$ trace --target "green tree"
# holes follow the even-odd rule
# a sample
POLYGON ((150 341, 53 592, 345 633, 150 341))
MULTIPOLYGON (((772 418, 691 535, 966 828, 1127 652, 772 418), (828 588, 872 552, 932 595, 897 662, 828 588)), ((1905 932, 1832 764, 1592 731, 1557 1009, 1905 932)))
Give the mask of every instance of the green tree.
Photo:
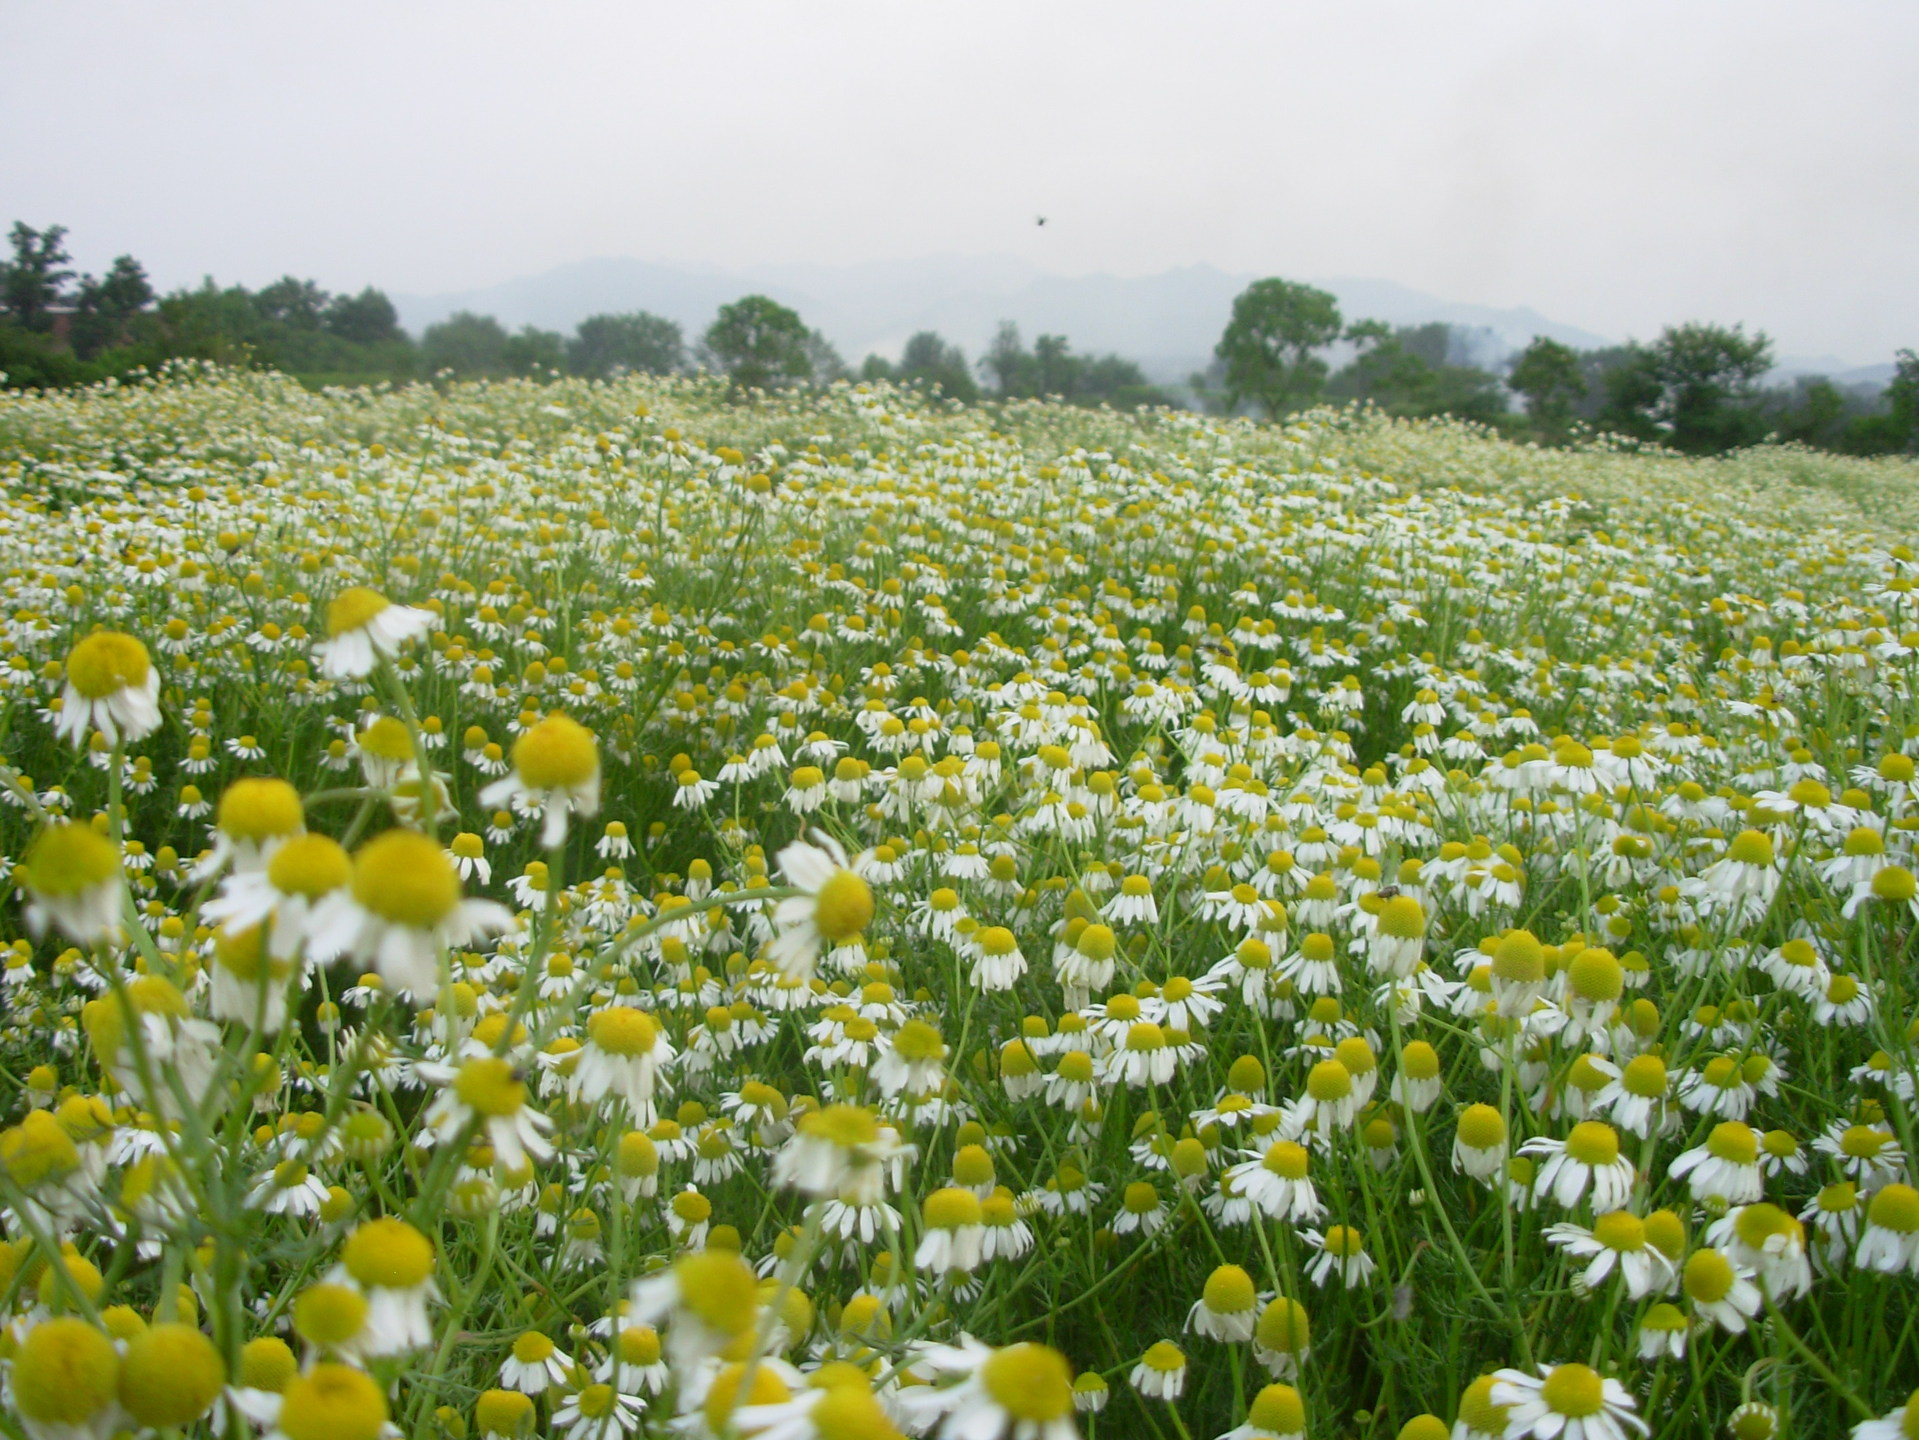
POLYGON ((262 321, 294 330, 318 331, 332 297, 315 282, 286 276, 255 293, 252 297, 253 308, 262 321))
POLYGON ((842 356, 820 331, 814 329, 807 332, 803 348, 809 366, 810 378, 813 383, 823 385, 839 380, 850 378, 851 373, 842 356))
POLYGON ((1270 277, 1255 282, 1235 298, 1231 319, 1214 351, 1224 365, 1224 388, 1228 406, 1235 411, 1248 402, 1258 405, 1272 420, 1310 403, 1319 394, 1327 376, 1327 363, 1315 353, 1340 337, 1341 319, 1336 299, 1331 294, 1300 283, 1270 277))
POLYGON ((421 341, 422 361, 429 375, 448 370, 461 377, 497 376, 509 373, 507 353, 510 336, 495 318, 462 311, 437 324, 427 327, 421 341))
POLYGON ((1771 367, 1771 342, 1762 332, 1747 336, 1741 328, 1695 323, 1667 328, 1651 346, 1629 344, 1609 357, 1603 372, 1604 403, 1595 420, 1603 428, 1644 439, 1657 440, 1687 453, 1717 453, 1761 440, 1770 426, 1755 388, 1757 380, 1771 367))
POLYGON ((1024 347, 1016 324, 1008 320, 1001 322, 992 341, 978 363, 981 374, 990 377, 995 390, 1003 398, 1025 397, 1037 393, 1037 375, 1034 358, 1024 347))
POLYGON ((1024 349, 1016 325, 1006 320, 978 364, 981 375, 990 377, 1000 398, 1056 397, 1078 405, 1110 404, 1123 409, 1174 403, 1171 397, 1149 383, 1137 363, 1116 354, 1082 356, 1073 353, 1069 339, 1060 335, 1040 335, 1031 351, 1024 349))
POLYGON ((1369 401, 1393 417, 1424 418, 1445 415, 1491 423, 1504 413, 1504 403, 1495 376, 1474 366, 1450 363, 1453 341, 1451 327, 1441 322, 1395 329, 1375 320, 1357 322, 1346 330, 1345 338, 1361 346, 1355 358, 1334 377, 1325 389, 1332 399, 1369 401))
POLYGON ((672 374, 685 366, 685 348, 681 327, 674 321, 642 311, 617 314, 598 314, 581 321, 567 347, 567 366, 573 373, 603 379, 622 373, 672 374))
POLYGON ((1505 380, 1508 387, 1525 398, 1528 415, 1543 439, 1559 439, 1567 433, 1576 403, 1585 397, 1588 387, 1581 370, 1579 353, 1572 348, 1545 336, 1536 336, 1514 362, 1505 380))
POLYGON ((383 345, 405 340, 405 335, 399 324, 397 312, 390 300, 382 291, 369 286, 356 295, 337 295, 327 302, 322 317, 323 326, 331 334, 357 345, 383 345))
POLYGON ((540 329, 529 324, 508 338, 502 351, 502 360, 508 373, 523 376, 531 376, 544 372, 557 375, 564 367, 566 362, 566 340, 559 333, 540 329))
POLYGON ((1658 417, 1670 427, 1672 446, 1688 453, 1713 453, 1756 442, 1765 426, 1752 404, 1755 383, 1772 365, 1772 343, 1762 331, 1747 337, 1741 326, 1725 327, 1697 323, 1667 328, 1654 348, 1664 394, 1658 417))
POLYGON ((51 311, 65 298, 64 285, 74 274, 67 266, 70 258, 64 246, 66 227, 54 224, 41 232, 17 220, 10 230, 12 260, 0 266, 0 301, 11 320, 28 330, 44 331, 52 327, 51 311))
POLYGON ((817 357, 812 344, 814 337, 796 312, 763 295, 750 295, 721 308, 702 338, 702 355, 711 366, 728 377, 735 391, 775 390, 808 381, 814 376, 817 357))
POLYGON ((1888 407, 1892 431, 1898 449, 1909 452, 1919 448, 1919 354, 1911 349, 1901 349, 1896 356, 1894 376, 1883 394, 1888 407))
POLYGON ((74 318, 69 338, 78 357, 90 361, 107 349, 132 344, 139 338, 134 333, 136 317, 145 315, 155 296, 141 264, 128 254, 117 257, 104 277, 83 276, 77 286, 74 318))
POLYGON ((978 388, 962 348, 946 341, 935 331, 920 331, 911 336, 905 345, 900 362, 892 371, 892 377, 907 383, 928 386, 937 385, 946 397, 968 402, 977 399, 978 388))

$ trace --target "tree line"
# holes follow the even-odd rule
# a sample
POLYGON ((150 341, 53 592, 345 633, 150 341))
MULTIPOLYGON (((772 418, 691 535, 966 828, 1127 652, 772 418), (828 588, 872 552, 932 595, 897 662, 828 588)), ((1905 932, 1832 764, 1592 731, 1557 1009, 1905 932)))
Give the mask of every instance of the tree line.
POLYGON ((1326 401, 1367 401, 1394 416, 1420 418, 1446 414, 1485 423, 1521 438, 1559 445, 1593 433, 1611 433, 1696 454, 1719 453, 1776 438, 1856 454, 1909 453, 1919 448, 1919 354, 1900 349, 1891 382, 1876 396, 1817 377, 1801 377, 1789 386, 1761 386, 1774 364, 1772 341, 1763 333, 1700 322, 1666 327, 1655 340, 1582 351, 1539 335, 1498 374, 1460 358, 1451 326, 1392 327, 1371 319, 1345 324, 1334 295, 1301 283, 1270 277, 1254 283, 1239 295, 1208 370, 1192 377, 1192 389, 1207 407, 1227 413, 1253 412, 1277 420, 1326 401), (1351 360, 1335 373, 1327 357, 1337 346, 1351 350, 1351 360), (1508 393, 1523 404, 1522 412, 1508 409, 1508 393))
POLYGON ((331 294, 312 281, 288 277, 256 290, 212 282, 158 296, 139 261, 118 257, 103 278, 74 274, 61 225, 40 230, 16 221, 10 233, 11 258, 0 262, 0 368, 9 386, 41 388, 89 383, 182 356, 274 368, 316 385, 437 377, 482 378, 684 373, 699 368, 721 375, 741 394, 849 378, 884 379, 930 388, 950 398, 1056 396, 1081 403, 1162 404, 1173 398, 1148 384, 1138 365, 1121 357, 1077 355, 1063 336, 1041 335, 1029 351, 1008 322, 976 366, 934 331, 912 336, 897 363, 870 354, 855 375, 829 342, 787 305, 753 294, 721 307, 712 324, 690 344, 678 322, 646 312, 596 314, 580 322, 570 336, 528 324, 513 332, 491 316, 462 311, 426 328, 417 341, 402 328, 389 297, 371 286, 356 294, 331 294))
POLYGON ((1191 377, 1185 397, 1151 384, 1138 364, 1121 356, 1077 354, 1065 336, 1042 333, 1028 349, 1014 323, 1005 321, 977 361, 933 330, 912 335, 896 362, 869 354, 856 372, 791 308, 760 294, 722 306, 712 323, 690 344, 678 322, 645 312, 592 315, 567 335, 530 325, 511 332, 494 317, 462 311, 410 337, 383 291, 334 294, 291 275, 257 290, 212 282, 158 296, 137 259, 120 255, 101 277, 75 274, 58 224, 39 230, 17 221, 10 231, 11 258, 0 262, 0 370, 11 387, 47 387, 89 383, 182 356, 275 368, 311 384, 459 377, 714 373, 740 395, 849 378, 894 381, 963 402, 1044 397, 1127 408, 1187 402, 1217 413, 1283 418, 1320 403, 1365 402, 1398 417, 1457 416, 1548 445, 1608 432, 1695 453, 1716 453, 1776 438, 1863 455, 1919 450, 1919 355, 1901 349, 1892 381, 1877 395, 1809 376, 1785 387, 1760 384, 1773 365, 1772 341, 1762 332, 1699 323, 1667 327, 1655 341, 1581 351, 1541 336, 1495 371, 1475 362, 1455 328, 1442 324, 1394 327, 1377 320, 1345 321, 1334 295, 1281 277, 1257 280, 1238 296, 1208 369, 1191 377))

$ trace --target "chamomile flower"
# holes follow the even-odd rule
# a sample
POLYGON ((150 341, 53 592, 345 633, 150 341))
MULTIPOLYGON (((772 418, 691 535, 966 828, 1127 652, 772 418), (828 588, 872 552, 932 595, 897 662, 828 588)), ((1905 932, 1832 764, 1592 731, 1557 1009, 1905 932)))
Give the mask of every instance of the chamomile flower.
POLYGON ((1257 1294, 1251 1276, 1240 1266, 1228 1264, 1215 1267, 1205 1283, 1201 1297, 1188 1311, 1186 1328, 1207 1337, 1231 1343, 1250 1342, 1254 1337, 1257 1318, 1257 1294))
POLYGON ((159 676, 143 643, 131 635, 101 630, 80 640, 70 651, 65 665, 66 681, 55 729, 58 737, 78 747, 85 745, 95 730, 105 736, 108 744, 134 743, 159 729, 161 717, 158 706, 159 676))
POLYGON ((1736 1264, 1725 1251, 1711 1247, 1701 1247, 1688 1258, 1681 1272, 1682 1289, 1698 1314, 1732 1334, 1744 1333, 1749 1320, 1757 1314, 1762 1304, 1762 1294, 1749 1272, 1736 1264))
POLYGON ((1630 1195, 1635 1175, 1633 1164, 1621 1154, 1618 1131, 1603 1122, 1587 1121, 1575 1125, 1565 1140, 1537 1136, 1521 1145, 1521 1154, 1546 1157, 1534 1182, 1534 1193, 1542 1198, 1550 1194, 1558 1205, 1571 1209, 1589 1195, 1594 1211, 1603 1212, 1621 1209, 1630 1195))
POLYGON ((1516 1369, 1499 1369, 1489 1399, 1507 1410, 1506 1437, 1516 1440, 1624 1440, 1631 1433, 1647 1434, 1649 1427, 1636 1413, 1636 1402, 1623 1385, 1579 1363, 1542 1366, 1538 1376, 1516 1369))
POLYGON ((1252 1400, 1243 1423, 1223 1433, 1217 1440, 1303 1440, 1306 1432, 1306 1416, 1303 1400, 1296 1388, 1283 1383, 1273 1383, 1262 1388, 1252 1400))
POLYGON ((573 1365, 572 1359, 559 1349, 549 1337, 536 1330, 528 1330, 515 1339, 508 1356, 500 1365, 500 1384, 506 1388, 538 1397, 551 1387, 565 1384, 573 1365))
POLYGON ((1565 1221, 1549 1226, 1544 1233, 1549 1243, 1588 1263, 1577 1282, 1588 1290, 1595 1290, 1616 1270, 1625 1279, 1627 1297, 1635 1300, 1666 1290, 1674 1276, 1673 1266, 1666 1256, 1648 1240, 1645 1221, 1627 1211, 1617 1210, 1598 1215, 1590 1229, 1565 1221))
POLYGON ((1308 1246, 1319 1253, 1308 1268, 1308 1277, 1315 1286, 1322 1287, 1336 1275, 1342 1286, 1349 1289, 1362 1285, 1370 1278, 1376 1267, 1374 1260, 1365 1253, 1363 1236, 1357 1228, 1335 1224, 1322 1233, 1316 1230, 1306 1230, 1301 1237, 1308 1246))
POLYGON ((1758 1201, 1763 1195, 1763 1178, 1759 1165, 1759 1135, 1741 1121, 1724 1121, 1713 1128, 1704 1144, 1680 1153, 1669 1166, 1668 1174, 1675 1179, 1688 1178, 1694 1199, 1717 1196, 1734 1205, 1758 1201))
POLYGON ((600 809, 601 769, 597 742, 591 731, 563 713, 552 713, 518 736, 512 748, 513 772, 480 792, 478 803, 493 808, 507 804, 544 815, 540 844, 549 850, 565 841, 569 817, 592 818, 600 809))
POLYGON ((107 938, 118 928, 122 903, 121 864, 111 843, 90 826, 59 821, 42 830, 26 851, 23 884, 29 898, 25 918, 31 933, 40 938, 52 927, 78 945, 89 946, 107 938))
POLYGON ((616 1005, 594 1011, 586 1021, 586 1042, 568 1083, 571 1097, 593 1106, 609 1095, 618 1098, 636 1126, 650 1126, 656 1117, 655 1093, 663 1088, 663 1075, 676 1053, 653 1014, 630 1006, 616 1005))
POLYGON ((424 1114, 425 1133, 436 1143, 453 1143, 464 1137, 478 1137, 491 1147, 501 1165, 512 1171, 531 1161, 544 1163, 555 1153, 548 1135, 554 1122, 530 1105, 525 1077, 510 1060, 491 1054, 483 1054, 466 1059, 456 1066, 432 1064, 415 1067, 421 1078, 440 1088, 424 1114))
POLYGON ((1851 1430, 1851 1440, 1910 1440, 1919 1435, 1919 1389, 1915 1389, 1905 1405, 1878 1418, 1860 1422, 1851 1430))
POLYGON ((1723 1247, 1734 1264, 1753 1272, 1776 1302, 1806 1294, 1813 1284, 1803 1225, 1788 1212, 1774 1205, 1764 1202, 1739 1206, 1720 1219, 1707 1232, 1708 1242, 1723 1247))
POLYGON ((1855 1252, 1856 1263, 1866 1269, 1892 1274, 1905 1271, 1919 1276, 1919 1191, 1901 1182, 1884 1185, 1866 1206, 1866 1222, 1855 1252))
POLYGON ((1295 1224, 1312 1224, 1325 1213, 1310 1176, 1310 1152, 1303 1146, 1291 1140, 1275 1140, 1258 1157, 1231 1167, 1225 1174, 1243 1197, 1268 1218, 1295 1224))
POLYGON ((9 1396, 12 1408, 32 1440, 104 1440, 127 1423, 118 1401, 122 1361, 107 1333, 78 1318, 56 1317, 40 1320, 18 1342, 11 1366, 9 1396))
POLYGON ((337 1275, 351 1280, 366 1296, 368 1307, 364 1353, 374 1357, 400 1354, 427 1346, 434 1336, 427 1306, 439 1296, 433 1277, 436 1261, 433 1242, 406 1222, 390 1217, 368 1221, 346 1236, 337 1275))
POLYGON ((922 1347, 914 1357, 914 1368, 939 1376, 960 1376, 959 1383, 939 1387, 919 1386, 898 1392, 897 1397, 908 1418, 926 1434, 939 1424, 941 1434, 964 1440, 993 1435, 1008 1440, 1075 1440, 1073 1374, 1064 1357, 1050 1347, 1026 1341, 995 1350, 964 1334, 956 1344, 922 1347))
POLYGON ((1130 1383, 1143 1397, 1171 1402, 1178 1399, 1184 1392, 1188 1368, 1185 1354, 1170 1341, 1162 1340, 1149 1347, 1130 1373, 1130 1383))
POLYGON ((404 644, 428 634, 435 620, 433 612, 416 607, 393 604, 381 593, 365 587, 349 587, 332 598, 327 607, 326 621, 329 638, 315 647, 322 674, 332 679, 362 679, 370 675, 380 661, 394 658, 404 644))
POLYGON ((388 985, 421 1001, 431 997, 442 981, 441 957, 445 950, 512 926, 512 914, 494 902, 462 898, 455 865, 439 844, 420 832, 396 828, 374 838, 355 851, 350 889, 352 909, 345 919, 351 934, 342 950, 374 965, 388 985))
POLYGON ((814 972, 822 947, 843 945, 857 938, 873 920, 875 906, 871 886, 850 865, 842 848, 829 837, 814 831, 815 843, 797 841, 781 850, 777 862, 787 881, 805 893, 782 900, 774 911, 775 934, 770 957, 783 974, 805 978, 814 972))

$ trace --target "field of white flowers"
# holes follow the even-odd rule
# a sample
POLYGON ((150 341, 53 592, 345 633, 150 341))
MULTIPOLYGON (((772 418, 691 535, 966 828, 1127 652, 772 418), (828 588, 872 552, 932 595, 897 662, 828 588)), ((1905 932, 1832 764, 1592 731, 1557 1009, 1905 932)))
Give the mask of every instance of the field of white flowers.
POLYGON ((0 400, 0 943, 0 1430, 12 1437, 822 1437, 1344 1437, 1919 1437, 1919 1189, 1914 1189, 1919 791, 1919 563, 1907 545, 1919 466, 1765 450, 1723 461, 1517 448, 1465 428, 1323 414, 1289 427, 1024 404, 966 410, 879 385, 738 405, 701 380, 305 392, 278 377, 187 370, 138 386, 0 400))

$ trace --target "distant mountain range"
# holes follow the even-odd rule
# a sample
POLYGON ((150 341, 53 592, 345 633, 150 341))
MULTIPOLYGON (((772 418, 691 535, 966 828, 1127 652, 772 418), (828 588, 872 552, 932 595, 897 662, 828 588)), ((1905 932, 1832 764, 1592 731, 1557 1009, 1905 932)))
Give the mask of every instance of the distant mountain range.
MULTIPOLYGON (((460 310, 492 315, 511 328, 529 325, 566 332, 590 314, 642 309, 678 321, 691 341, 710 323, 718 307, 749 293, 764 293, 794 308, 855 366, 869 352, 896 358, 909 335, 933 329, 977 359, 1003 320, 1016 322, 1029 344, 1038 333, 1064 334, 1078 353, 1116 352, 1136 361, 1155 382, 1177 384, 1207 364, 1236 297, 1256 277, 1198 264, 1143 277, 1053 275, 1008 256, 938 256, 843 265, 772 265, 733 269, 606 258, 582 261, 482 289, 437 294, 392 296, 403 324, 415 334, 460 310)), ((1493 366, 1540 334, 1584 350, 1614 343, 1606 337, 1552 320, 1527 307, 1503 308, 1448 301, 1380 278, 1332 277, 1312 281, 1336 296, 1347 319, 1376 318, 1398 326, 1442 322, 1454 326, 1461 357, 1493 366)), ((1872 376, 1829 357, 1781 362, 1780 376, 1820 372, 1844 383, 1865 383, 1892 366, 1865 367, 1872 376)))

